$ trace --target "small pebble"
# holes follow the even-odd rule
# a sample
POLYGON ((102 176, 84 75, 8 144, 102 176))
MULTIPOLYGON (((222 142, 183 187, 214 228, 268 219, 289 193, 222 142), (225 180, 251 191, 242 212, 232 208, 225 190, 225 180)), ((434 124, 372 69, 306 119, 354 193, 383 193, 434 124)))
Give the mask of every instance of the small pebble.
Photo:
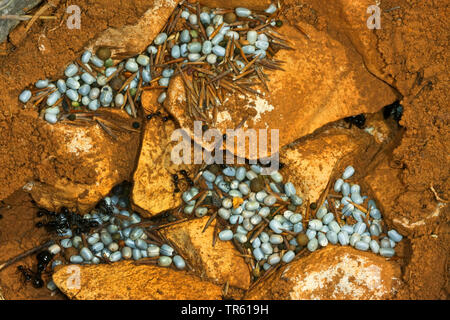
POLYGON ((223 17, 223 20, 228 24, 229 24, 233 23, 237 21, 237 17, 235 13, 231 12, 226 13, 223 17))
POLYGON ((27 103, 30 99, 32 95, 31 91, 29 90, 24 90, 19 96, 19 100, 23 103, 27 103))
POLYGON ((154 41, 155 46, 156 45, 159 45, 163 44, 166 40, 167 38, 167 34, 165 33, 161 33, 157 35, 154 41))
POLYGON ((321 232, 319 232, 317 236, 319 245, 322 247, 324 247, 328 245, 328 240, 325 234, 321 232))
POLYGON ((173 262, 176 268, 181 270, 185 268, 186 266, 186 264, 184 260, 181 256, 177 255, 176 254, 173 258, 173 262))
POLYGON ((109 257, 109 259, 111 262, 115 262, 119 261, 122 257, 122 253, 120 251, 116 251, 116 252, 111 253, 109 257))
POLYGON ((274 232, 279 234, 283 232, 281 228, 282 228, 281 223, 275 220, 271 220, 269 224, 270 230, 271 228, 274 232))
POLYGON ((247 236, 245 234, 237 232, 238 233, 235 233, 233 237, 240 243, 242 243, 242 244, 247 242, 247 236))
POLYGON ((134 260, 138 260, 142 258, 142 254, 141 249, 134 248, 132 251, 132 256, 134 260))
POLYGON ((358 241, 357 243, 356 241, 355 248, 362 251, 367 251, 369 248, 369 244, 366 242, 362 241, 358 241))
POLYGON ((307 249, 312 252, 316 250, 317 250, 318 246, 318 240, 315 238, 311 238, 313 239, 310 239, 307 245, 307 249))
POLYGON ((44 119, 48 122, 52 124, 55 124, 58 120, 57 115, 48 113, 47 112, 44 116, 44 119))
POLYGON ((39 80, 35 83, 35 87, 39 89, 47 88, 49 84, 49 81, 47 80, 39 80))
POLYGON ((268 263, 271 265, 274 265, 279 263, 281 259, 280 258, 279 254, 278 253, 274 253, 268 257, 267 262, 268 263))
POLYGON ((72 77, 76 75, 78 71, 78 69, 77 65, 73 64, 70 64, 65 70, 65 76, 69 78, 70 77, 72 77))
POLYGON ((93 257, 93 255, 90 249, 85 247, 83 247, 80 251, 81 258, 82 256, 84 260, 90 261, 93 257))
POLYGON ((338 239, 340 244, 344 246, 349 244, 349 238, 348 234, 344 231, 340 231, 338 234, 338 239))
POLYGON ((322 227, 323 226, 322 221, 321 221, 317 219, 312 219, 314 220, 309 221, 308 226, 311 229, 317 231, 319 231, 322 227))
POLYGON ((137 63, 142 66, 147 66, 149 64, 150 58, 148 56, 144 55, 142 55, 142 54, 138 56, 136 60, 137 63))
POLYGON ((277 9, 276 5, 272 3, 265 11, 266 13, 271 14, 275 13, 277 9))
POLYGON ((55 244, 51 245, 48 249, 48 250, 51 254, 56 255, 61 252, 61 247, 59 245, 55 244))
POLYGON ((110 58, 111 56, 111 52, 110 48, 104 47, 99 47, 96 52, 96 56, 102 60, 104 61, 110 58))
POLYGON ((81 57, 81 62, 84 64, 90 63, 89 62, 92 55, 92 53, 88 50, 84 52, 81 57))
POLYGON ((60 242, 60 243, 62 247, 67 249, 68 248, 72 247, 72 243, 71 239, 62 239, 60 242))
POLYGON ((235 9, 235 12, 238 17, 247 17, 251 15, 251 11, 249 9, 241 7, 239 7, 235 9))
POLYGON ((135 59, 131 58, 132 59, 128 59, 125 65, 125 69, 131 72, 137 72, 139 68, 138 64, 137 64, 135 59))
POLYGON ((278 235, 274 234, 270 236, 269 242, 274 245, 277 245, 283 243, 283 237, 280 235, 278 235))
POLYGON ((387 232, 389 238, 393 241, 398 243, 399 242, 402 240, 403 236, 399 234, 396 230, 392 229, 387 232))
POLYGON ((342 174, 342 179, 349 179, 354 174, 355 170, 352 166, 348 166, 344 171, 343 176, 342 174))
POLYGON ((336 232, 329 230, 326 234, 326 236, 329 242, 333 244, 337 244, 338 240, 338 236, 336 232))
POLYGON ((361 238, 360 234, 356 233, 353 233, 350 238, 350 241, 349 242, 351 246, 355 246, 356 243, 361 240, 361 238))
POLYGON ((350 185, 348 183, 344 183, 341 188, 341 192, 345 198, 347 196, 350 194, 350 185))
POLYGON ((379 252, 380 248, 380 246, 376 240, 371 240, 369 244, 371 251, 376 254, 379 252))
POLYGON ((149 245, 147 249, 147 253, 148 257, 156 257, 160 255, 160 248, 158 246, 154 245, 149 245))
POLYGON ((257 248, 253 250, 253 255, 257 261, 259 261, 263 259, 264 259, 264 254, 261 249, 262 248, 257 248))
POLYGON ((188 19, 190 24, 195 25, 199 24, 198 23, 198 18, 196 14, 191 14, 188 19))
POLYGON ((95 65, 95 66, 100 68, 104 66, 104 61, 100 59, 100 58, 95 55, 93 55, 90 60, 91 63, 95 65))
POLYGON ((394 256, 395 254, 395 250, 392 248, 383 248, 383 247, 379 249, 379 252, 381 256, 389 258, 394 256))
POLYGON ((79 264, 83 262, 83 258, 79 255, 75 255, 71 256, 69 260, 70 260, 71 263, 75 264, 79 264))
POLYGON ((340 178, 338 179, 337 179, 334 185, 334 191, 336 192, 340 192, 342 187, 344 183, 344 180, 340 178))

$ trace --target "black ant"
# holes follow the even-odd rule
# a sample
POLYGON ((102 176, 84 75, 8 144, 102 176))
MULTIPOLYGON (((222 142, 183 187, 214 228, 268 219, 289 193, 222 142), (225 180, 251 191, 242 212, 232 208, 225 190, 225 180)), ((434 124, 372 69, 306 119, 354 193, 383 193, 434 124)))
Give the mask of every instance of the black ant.
POLYGON ((73 230, 76 235, 80 235, 83 233, 88 233, 91 228, 96 228, 99 224, 97 220, 91 219, 84 219, 80 214, 73 212, 69 211, 66 207, 62 207, 59 213, 51 212, 47 210, 43 209, 38 211, 38 217, 43 217, 41 216, 46 215, 51 219, 46 222, 39 221, 41 222, 36 223, 36 227, 44 227, 50 232, 55 232, 61 235, 65 233, 68 229, 73 230))
POLYGON ((393 103, 384 107, 383 109, 383 113, 384 119, 388 119, 391 115, 397 123, 400 121, 403 114, 403 107, 398 100, 393 103))
POLYGON ((155 111, 157 112, 151 113, 146 116, 147 120, 151 120, 154 117, 161 117, 161 118, 163 122, 167 122, 168 120, 172 120, 174 119, 172 115, 168 115, 162 116, 161 112, 159 111, 155 111))
POLYGON ((96 204, 96 209, 101 213, 105 215, 112 216, 114 213, 113 209, 114 210, 113 206, 107 204, 106 200, 102 199, 102 201, 101 199, 97 205, 96 204))
POLYGON ((68 222, 67 219, 63 213, 61 213, 57 214, 56 212, 52 212, 45 209, 40 209, 37 214, 38 217, 42 217, 45 215, 49 217, 49 220, 46 222, 39 221, 41 222, 36 223, 36 227, 41 228, 41 227, 45 227, 48 232, 56 232, 59 234, 61 234, 70 227, 68 222))
POLYGON ((171 115, 167 115, 163 117, 162 116, 162 121, 165 122, 169 121, 170 120, 174 120, 173 116, 171 115))
POLYGON ((22 275, 25 281, 26 282, 31 281, 32 284, 34 288, 42 288, 44 283, 39 272, 35 273, 30 268, 19 265, 17 269, 22 275))
POLYGON ((38 261, 38 264, 37 269, 38 273, 42 273, 53 258, 54 256, 52 253, 47 250, 45 250, 39 253, 38 253, 36 257, 38 261))
POLYGON ((359 114, 359 115, 347 117, 345 118, 344 119, 345 122, 350 123, 350 125, 349 130, 353 124, 354 125, 358 127, 359 129, 363 129, 365 125, 366 119, 365 115, 363 114, 359 114))
POLYGON ((174 185, 174 193, 176 193, 180 192, 179 185, 178 187, 179 179, 179 178, 177 174, 172 174, 172 181, 174 185))
POLYGON ((147 120, 151 120, 153 117, 160 116, 161 114, 161 112, 159 111, 155 111, 157 112, 151 113, 146 116, 147 120))
POLYGON ((179 171, 180 173, 184 178, 191 188, 192 187, 194 186, 194 182, 192 180, 189 176, 186 170, 183 169, 179 171))
POLYGON ((45 215, 52 216, 52 217, 56 216, 56 213, 54 212, 52 212, 43 208, 41 208, 37 213, 37 217, 41 217, 45 215))

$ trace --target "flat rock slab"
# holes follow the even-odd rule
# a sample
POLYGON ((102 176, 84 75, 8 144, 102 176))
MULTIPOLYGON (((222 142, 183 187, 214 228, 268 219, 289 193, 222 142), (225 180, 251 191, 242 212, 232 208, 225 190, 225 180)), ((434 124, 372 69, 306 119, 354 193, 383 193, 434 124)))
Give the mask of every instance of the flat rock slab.
POLYGON ((99 119, 111 129, 117 140, 108 135, 96 122, 82 123, 78 121, 76 126, 61 122, 54 125, 46 124, 41 127, 39 134, 49 137, 53 143, 50 154, 43 154, 41 162, 37 168, 36 173, 37 177, 24 186, 24 190, 30 193, 39 206, 51 210, 55 210, 63 206, 84 212, 95 206, 100 199, 106 196, 115 185, 129 178, 132 172, 134 160, 138 151, 140 132, 132 128, 133 120, 120 110, 109 110, 105 112, 99 111, 99 119))
POLYGON ((110 28, 101 33, 95 40, 91 41, 87 47, 89 49, 93 49, 102 46, 112 46, 120 49, 112 50, 114 57, 114 53, 127 52, 138 54, 145 50, 152 42, 155 37, 162 29, 175 8, 181 0, 154 0, 152 5, 139 20, 137 24, 133 25, 127 25, 120 28, 110 28))
POLYGON ((53 275, 53 280, 59 289, 71 299, 84 300, 206 300, 221 299, 221 288, 209 282, 203 281, 199 278, 182 271, 178 271, 168 268, 147 265, 136 266, 131 262, 120 262, 111 264, 89 265, 84 266, 70 265, 59 268, 53 275))
MULTIPOLYGON (((144 134, 142 140, 142 144, 138 162, 134 175, 134 184, 132 192, 133 205, 135 210, 146 216, 152 216, 169 209, 179 206, 182 202, 181 197, 181 193, 174 193, 175 187, 172 181, 172 175, 184 168, 188 173, 192 168, 185 165, 176 165, 171 158, 171 152, 173 148, 178 142, 171 142, 171 136, 176 127, 173 121, 162 122, 161 117, 155 117, 150 120, 145 120, 144 134)), ((156 100, 159 93, 151 91, 145 91, 142 97, 142 105, 145 110, 156 111, 156 100)), ((178 185, 182 190, 182 181, 178 185)))
POLYGON ((399 279, 401 275, 400 268, 395 262, 389 261, 382 257, 371 253, 359 251, 350 247, 328 246, 285 266, 271 276, 265 281, 257 285, 247 294, 246 299, 275 299, 292 300, 315 299, 333 300, 368 299, 392 299, 402 283, 399 279))
MULTIPOLYGON (((356 51, 349 47, 345 47, 339 42, 333 39, 325 32, 318 31, 308 24, 302 24, 302 28, 310 36, 309 40, 295 28, 285 25, 277 30, 292 42, 292 47, 296 50, 280 50, 274 58, 283 61, 285 70, 265 71, 269 78, 268 93, 259 88, 263 96, 245 96, 239 93, 229 94, 223 106, 219 107, 216 126, 222 133, 226 133, 226 129, 235 129, 243 120, 247 119, 242 128, 263 129, 279 129, 279 147, 311 133, 326 124, 348 116, 375 112, 396 99, 394 92, 389 86, 369 73, 364 66, 363 60, 356 51)), ((181 80, 175 78, 170 85, 165 106, 177 119, 182 127, 193 138, 193 123, 186 112, 184 87, 181 80)), ((236 154, 238 148, 233 144, 228 144, 227 149, 236 154)), ((248 151, 248 143, 245 156, 252 159, 258 157, 248 151)), ((270 142, 270 132, 268 132, 268 150, 271 151, 270 142)), ((208 147, 205 143, 197 139, 196 142, 208 147)))
MULTIPOLYGON (((326 22, 328 29, 341 33, 343 37, 348 39, 348 44, 354 46, 357 51, 362 55, 366 66, 373 74, 391 83, 393 82, 392 76, 383 70, 385 63, 381 53, 378 49, 379 41, 374 30, 367 27, 367 21, 371 14, 367 13, 367 9, 376 3, 370 0, 339 0, 328 2, 325 6, 321 0, 306 0, 301 3, 310 5, 326 22)), ((383 10, 381 16, 381 28, 384 29, 383 10)), ((287 8, 292 11, 295 15, 295 7, 287 8)), ((288 16, 292 17, 288 12, 288 16)))
POLYGON ((230 241, 222 241, 218 238, 213 248, 212 244, 215 221, 202 234, 202 231, 209 217, 204 217, 175 225, 163 230, 162 233, 175 244, 190 263, 196 272, 201 272, 204 277, 211 280, 216 283, 223 284, 228 281, 230 286, 232 286, 243 289, 248 289, 250 282, 250 274, 248 266, 244 260, 239 254, 239 252, 230 241))
POLYGON ((327 184, 334 168, 339 161, 344 162, 344 166, 353 164, 353 155, 360 155, 373 141, 372 137, 360 129, 359 135, 345 128, 331 128, 311 136, 306 139, 293 143, 282 150, 279 161, 285 165, 280 171, 285 177, 295 185, 298 193, 305 200, 309 199, 310 203, 317 201, 327 184))

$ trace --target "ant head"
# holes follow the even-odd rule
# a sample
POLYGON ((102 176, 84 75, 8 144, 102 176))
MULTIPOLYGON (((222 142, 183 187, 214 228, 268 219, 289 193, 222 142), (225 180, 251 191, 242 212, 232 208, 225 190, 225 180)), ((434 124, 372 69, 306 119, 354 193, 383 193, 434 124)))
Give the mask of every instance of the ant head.
POLYGON ((35 277, 32 282, 34 288, 42 288, 44 283, 43 284, 43 280, 39 277, 35 277))

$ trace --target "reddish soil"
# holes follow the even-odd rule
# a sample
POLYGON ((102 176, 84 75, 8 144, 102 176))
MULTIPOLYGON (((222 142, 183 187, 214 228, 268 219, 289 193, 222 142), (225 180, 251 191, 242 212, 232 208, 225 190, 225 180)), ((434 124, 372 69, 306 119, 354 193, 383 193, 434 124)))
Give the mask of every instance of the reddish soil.
MULTIPOLYGON (((382 58, 383 64, 378 69, 387 76, 386 81, 400 92, 405 111, 400 124, 405 127, 405 132, 387 161, 396 173, 391 184, 385 184, 386 192, 392 193, 392 202, 383 204, 391 213, 388 219, 393 220, 394 216, 407 218, 412 222, 419 221, 428 217, 435 211, 437 202, 446 203, 450 200, 449 147, 448 112, 449 100, 448 90, 449 76, 448 41, 449 9, 445 1, 390 0, 382 2, 382 9, 401 7, 383 16, 383 29, 375 31, 379 43, 376 49, 382 58)), ((23 88, 45 77, 52 79, 58 76, 64 66, 78 56, 86 43, 108 27, 116 27, 134 23, 150 7, 148 1, 140 0, 120 1, 114 7, 109 0, 81 0, 76 3, 82 8, 82 31, 71 31, 58 22, 36 22, 22 41, 18 41, 23 25, 12 34, 11 39, 16 46, 8 43, 9 54, 0 57, 0 186, 0 199, 4 199, 5 205, 0 204, 0 213, 4 216, 0 221, 0 261, 7 259, 46 240, 45 232, 34 228, 37 218, 29 196, 20 190, 27 181, 38 178, 42 174, 56 175, 60 172, 72 171, 74 180, 82 182, 91 178, 83 171, 82 164, 71 163, 69 169, 65 163, 55 163, 55 170, 43 172, 39 170, 41 159, 50 153, 52 142, 48 140, 35 111, 23 110, 16 97, 23 88), (46 51, 40 51, 43 45, 46 51)), ((412 231, 402 230, 408 237, 402 264, 402 276, 405 286, 397 295, 396 299, 448 299, 449 285, 448 277, 449 239, 449 211, 447 203, 435 218, 425 220, 425 225, 412 231)), ((16 271, 16 264, 0 272, 0 286, 6 299, 41 299, 64 298, 60 295, 51 296, 47 289, 35 290, 29 285, 24 285, 16 271)), ((327 27, 327 21, 311 7, 306 6, 296 10, 293 16, 322 29, 327 27)), ((61 0, 53 14, 63 17, 67 3, 61 0)), ((22 261, 31 265, 32 258, 22 261)), ((131 169, 135 163, 129 163, 131 169)))

